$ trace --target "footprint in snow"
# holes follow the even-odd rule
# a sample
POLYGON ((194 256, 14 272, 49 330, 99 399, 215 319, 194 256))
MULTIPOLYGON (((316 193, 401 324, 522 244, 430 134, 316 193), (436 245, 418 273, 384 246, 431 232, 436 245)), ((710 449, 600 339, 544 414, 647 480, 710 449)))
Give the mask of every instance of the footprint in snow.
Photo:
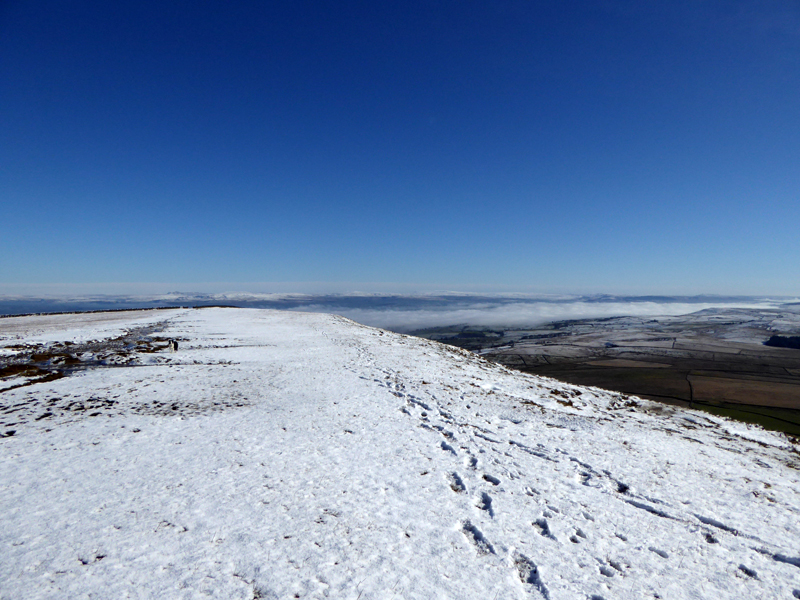
POLYGON ((455 436, 452 432, 445 429, 441 426, 437 425, 433 425, 433 429, 437 430, 438 431, 447 439, 453 441, 455 441, 455 436))
POLYGON ((463 481, 460 477, 457 472, 452 472, 447 475, 447 479, 450 486, 453 491, 457 493, 461 493, 467 491, 463 481))
POLYGON ((758 579, 757 572, 754 570, 749 568, 742 564, 740 564, 738 568, 739 572, 740 571, 749 578, 758 579))
MULTIPOLYGON (((609 565, 616 570, 621 573, 625 572, 624 571, 623 565, 613 560, 609 559, 608 562, 609 565)), ((625 567, 630 568, 630 564, 629 563, 625 565, 625 567)))
POLYGON ((480 530, 472 524, 469 520, 465 520, 461 524, 460 530, 475 547, 479 555, 495 554, 495 552, 492 546, 484 536, 480 530))
POLYGON ((483 479, 487 481, 493 485, 496 486, 500 484, 500 480, 497 478, 493 476, 488 474, 483 474, 483 479))
POLYGON ((587 537, 585 533, 579 528, 577 528, 574 535, 569 538, 571 542, 576 544, 580 543, 580 539, 587 539, 587 537))
POLYGON ((495 515, 492 507, 492 499, 490 495, 484 492, 482 492, 476 499, 476 507, 487 512, 491 518, 495 515))
POLYGON ((448 452, 452 453, 453 455, 457 455, 456 451, 455 450, 452 446, 448 444, 444 441, 442 441, 440 445, 441 449, 448 452))
POLYGON ((550 530, 548 522, 545 518, 541 518, 532 523, 532 524, 539 532, 541 536, 551 539, 555 540, 555 537, 550 530))
POLYGON ((513 564, 517 570, 520 580, 524 584, 530 585, 540 593, 542 597, 549 600, 549 593, 541 579, 538 568, 529 558, 524 555, 516 552, 513 557, 513 564))

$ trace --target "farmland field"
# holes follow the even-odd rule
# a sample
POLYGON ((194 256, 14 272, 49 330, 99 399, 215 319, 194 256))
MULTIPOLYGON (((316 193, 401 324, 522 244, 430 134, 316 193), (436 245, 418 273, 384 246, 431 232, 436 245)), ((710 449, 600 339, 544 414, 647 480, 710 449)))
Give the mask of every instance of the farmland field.
POLYGON ((649 319, 629 317, 560 321, 528 329, 508 328, 467 331, 444 328, 427 330, 417 334, 482 353, 485 358, 524 372, 547 376, 573 384, 594 386, 677 405, 694 407, 800 436, 800 350, 767 346, 763 344, 774 334, 795 335, 800 329, 800 313, 784 310, 710 309, 684 316, 649 319))

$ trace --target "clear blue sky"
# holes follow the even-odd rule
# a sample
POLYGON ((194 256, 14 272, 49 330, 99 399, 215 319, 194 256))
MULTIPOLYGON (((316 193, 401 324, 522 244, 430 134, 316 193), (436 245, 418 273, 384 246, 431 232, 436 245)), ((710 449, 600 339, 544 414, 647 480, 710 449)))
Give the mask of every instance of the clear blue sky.
POLYGON ((796 0, 578 1, 155 2, 3 0, 0 15, 0 284, 143 282, 238 282, 241 290, 250 282, 386 282, 405 286, 591 292, 800 294, 800 5, 796 0))

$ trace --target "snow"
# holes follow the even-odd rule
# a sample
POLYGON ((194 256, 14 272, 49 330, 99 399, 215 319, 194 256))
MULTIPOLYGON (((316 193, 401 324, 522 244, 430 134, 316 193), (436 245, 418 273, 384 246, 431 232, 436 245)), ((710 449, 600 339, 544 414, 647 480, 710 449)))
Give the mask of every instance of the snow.
POLYGON ((134 359, 76 371, 69 377, 3 391, 0 432, 15 432, 0 439, 0 598, 434 598, 485 599, 800 598, 800 454, 785 436, 720 418, 513 372, 455 348, 360 325, 338 316, 265 310, 216 308, 0 319, 0 345, 107 339, 146 325, 164 328, 158 335, 179 339, 179 352, 134 355, 134 359))
POLYGON ((152 322, 165 314, 175 311, 164 311, 143 310, 139 311, 115 311, 111 312, 40 315, 3 318, 0 328, 0 340, 6 343, 23 341, 27 343, 44 343, 58 341, 78 342, 115 337, 121 334, 125 329, 152 322))

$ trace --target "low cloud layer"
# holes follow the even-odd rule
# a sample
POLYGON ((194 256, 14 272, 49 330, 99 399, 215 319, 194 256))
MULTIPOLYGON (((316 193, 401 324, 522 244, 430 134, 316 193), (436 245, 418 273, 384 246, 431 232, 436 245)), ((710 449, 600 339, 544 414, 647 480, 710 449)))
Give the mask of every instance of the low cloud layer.
POLYGON ((300 309, 318 312, 334 312, 363 324, 401 331, 410 331, 438 326, 461 325, 496 327, 504 326, 513 327, 535 326, 552 321, 623 316, 653 317, 683 315, 710 308, 775 308, 778 304, 766 301, 757 302, 717 303, 643 302, 598 302, 576 301, 572 302, 528 302, 495 304, 485 303, 449 308, 390 309, 334 307, 319 305, 309 305, 300 309))

